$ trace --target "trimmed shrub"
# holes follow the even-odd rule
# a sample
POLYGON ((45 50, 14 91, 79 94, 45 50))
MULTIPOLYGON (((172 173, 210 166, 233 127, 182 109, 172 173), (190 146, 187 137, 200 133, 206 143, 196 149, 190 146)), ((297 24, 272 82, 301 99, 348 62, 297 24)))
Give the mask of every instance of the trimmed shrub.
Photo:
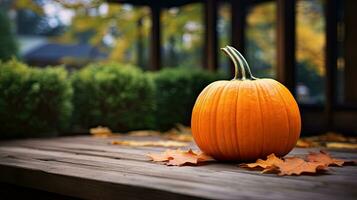
POLYGON ((107 126, 116 131, 123 131, 153 128, 154 122, 153 114, 154 108, 154 88, 153 81, 140 70, 132 66, 128 66, 116 63, 98 63, 87 66, 76 73, 72 77, 72 82, 74 90, 74 95, 73 102, 75 111, 73 115, 74 127, 78 127, 87 129, 94 126, 100 125, 107 126))
POLYGON ((226 78, 221 74, 216 74, 198 69, 178 68, 166 68, 152 75, 154 78, 157 92, 155 96, 156 104, 157 109, 155 113, 156 123, 156 129, 165 130, 172 128, 175 124, 180 123, 186 125, 190 125, 191 114, 195 101, 199 94, 207 85, 216 80, 222 79, 226 78))
POLYGON ((58 131, 64 130, 68 124, 72 109, 71 103, 72 89, 70 83, 67 79, 67 73, 65 69, 61 67, 40 69, 38 68, 30 68, 23 64, 15 60, 11 60, 5 63, 0 63, 0 138, 7 138, 31 137, 42 136, 46 136, 54 134, 58 131))

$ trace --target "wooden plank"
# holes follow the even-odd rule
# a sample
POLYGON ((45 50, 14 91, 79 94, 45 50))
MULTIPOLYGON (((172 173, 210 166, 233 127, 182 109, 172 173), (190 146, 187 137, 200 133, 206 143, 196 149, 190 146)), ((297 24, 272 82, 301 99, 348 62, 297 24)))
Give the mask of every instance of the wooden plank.
POLYGON ((203 67, 211 71, 216 71, 218 67, 218 50, 217 29, 217 9, 218 7, 217 0, 207 0, 204 5, 205 15, 205 36, 204 34, 205 40, 205 45, 204 54, 202 58, 203 60, 203 67))
POLYGON ((296 0, 288 0, 290 1, 282 0, 277 0, 277 79, 288 88, 293 95, 295 95, 295 89, 296 83, 295 76, 296 72, 295 67, 296 66, 295 59, 295 28, 296 30, 295 23, 295 4, 296 0))
MULTIPOLYGON (((42 171, 70 175, 75 177, 79 176, 83 178, 88 178, 89 173, 96 178, 105 178, 105 182, 109 181, 118 180, 116 177, 121 176, 120 181, 125 181, 126 184, 132 184, 139 187, 141 186, 145 187, 148 181, 163 190, 167 189, 175 189, 175 192, 179 192, 183 188, 187 192, 187 188, 198 189, 203 193, 199 194, 203 196, 218 198, 237 197, 258 197, 262 198, 265 195, 267 187, 275 192, 271 193, 272 197, 278 198, 282 198, 284 192, 289 192, 291 196, 296 198, 302 195, 306 195, 316 198, 322 197, 327 198, 326 194, 330 191, 334 192, 330 194, 346 193, 345 189, 348 185, 342 185, 338 182, 332 182, 330 186, 328 182, 308 182, 297 180, 281 179, 277 179, 275 175, 271 177, 267 176, 252 176, 248 178, 245 174, 234 172, 220 172, 210 171, 209 173, 202 171, 202 167, 199 169, 192 167, 172 168, 155 164, 149 164, 137 166, 129 166, 113 165, 110 169, 107 162, 100 160, 95 162, 94 158, 92 163, 87 163, 79 162, 76 166, 73 160, 61 160, 37 158, 32 155, 28 156, 28 151, 23 155, 14 153, 14 158, 6 159, 6 164, 16 164, 26 162, 25 167, 36 165, 36 169, 40 166, 42 171), (323 194, 308 190, 308 188, 321 187, 326 190, 323 194), (219 175, 216 177, 211 177, 202 179, 203 176, 207 176, 209 174, 219 175), (143 172, 143 169, 150 169, 150 177, 145 177, 149 174, 143 172), (226 189, 227 184, 234 188, 226 189), (108 176, 114 176, 113 179, 108 180, 108 176), (248 194, 238 190, 250 191, 248 194), (167 181, 171 176, 175 179, 167 181), (48 163, 52 164, 50 169, 48 163), (240 180, 238 185, 236 180, 240 180), (162 176, 164 179, 157 178, 162 176), (199 183, 203 180, 203 184, 199 183), (129 179, 134 177, 134 180, 129 179)), ((44 157, 47 152, 43 152, 44 157)), ((120 160, 115 161, 120 163, 120 160)))
MULTIPOLYGON (((357 180, 357 169, 353 167, 336 168, 332 175, 289 177, 278 177, 274 174, 262 175, 258 172, 238 168, 235 163, 215 163, 198 167, 169 167, 148 161, 145 153, 153 151, 162 151, 163 148, 144 147, 136 148, 109 145, 110 138, 104 139, 80 136, 50 139, 41 139, 5 142, 0 143, 0 181, 67 195, 83 198, 102 199, 113 199, 119 196, 123 198, 156 198, 160 199, 181 198, 232 199, 247 198, 294 199, 303 197, 308 198, 316 198, 333 199, 343 195, 348 199, 353 199, 357 194, 353 188, 357 180)), ((347 152, 331 152, 336 156, 351 159, 357 159, 356 150, 347 152)), ((290 155, 301 155, 312 149, 295 149, 290 155)), ((153 137, 145 137, 141 139, 149 140, 154 139, 153 137)), ((125 136, 121 139, 131 138, 125 136)))
MULTIPOLYGON (((145 161, 144 163, 140 163, 136 160, 115 159, 108 157, 91 156, 66 152, 35 150, 29 148, 15 147, 0 147, 1 155, 3 156, 10 155, 17 158, 22 157, 44 161, 53 162, 59 162, 90 166, 103 170, 118 171, 122 172, 146 175, 142 168, 150 170, 150 176, 161 177, 169 179, 186 180, 193 178, 196 183, 198 181, 206 184, 212 181, 209 176, 206 179, 198 180, 200 176, 204 176, 206 174, 214 173, 213 176, 219 176, 222 178, 226 172, 250 174, 253 175, 257 175, 257 171, 249 171, 242 169, 236 167, 238 166, 234 164, 228 165, 224 165, 217 163, 212 164, 202 167, 197 172, 195 168, 180 168, 185 171, 185 175, 180 171, 173 171, 167 167, 163 166, 158 166, 156 163, 146 162, 150 160, 145 156, 146 152, 144 150, 141 155, 144 159, 138 161, 145 161)), ((342 174, 337 177, 333 177, 334 181, 332 182, 341 186, 348 182, 347 178, 351 176, 351 173, 342 174)), ((318 180, 314 179, 308 179, 312 182, 316 182, 320 183, 326 181, 329 183, 331 176, 326 176, 318 180)), ((222 181, 216 181, 216 185, 222 185, 233 184, 235 183, 229 180, 222 181)), ((281 183, 281 181, 274 178, 272 182, 279 181, 275 183, 281 183)), ((354 158, 350 159, 352 160, 357 158, 357 157, 354 153, 354 158)), ((297 185, 294 181, 294 187, 297 185)), ((229 177, 234 178, 231 174, 229 177)))

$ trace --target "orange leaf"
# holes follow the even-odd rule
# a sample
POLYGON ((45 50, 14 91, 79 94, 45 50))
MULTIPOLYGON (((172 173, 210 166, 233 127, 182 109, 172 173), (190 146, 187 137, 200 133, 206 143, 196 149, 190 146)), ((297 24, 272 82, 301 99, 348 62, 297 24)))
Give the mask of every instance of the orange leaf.
POLYGON ((197 154, 195 154, 191 149, 187 151, 177 151, 171 154, 169 156, 173 158, 171 160, 170 158, 167 164, 167 165, 172 166, 181 166, 185 164, 198 164, 198 158, 197 154))
POLYGON ((315 173, 319 170, 327 170, 328 168, 324 163, 316 162, 307 162, 304 160, 300 158, 296 157, 291 157, 289 158, 285 158, 284 162, 276 164, 275 166, 277 167, 280 172, 278 175, 280 176, 289 175, 299 175, 302 173, 315 173))
POLYGON ((324 151, 320 151, 320 153, 309 152, 309 155, 307 156, 307 160, 311 162, 317 162, 325 164, 327 166, 333 165, 342 166, 345 162, 344 160, 336 159, 331 157, 328 153, 324 151))
POLYGON ((319 143, 312 141, 308 139, 298 139, 297 144, 296 142, 296 147, 303 148, 307 148, 316 147, 320 146, 319 143))
MULTIPOLYGON (((267 156, 267 160, 258 159, 255 163, 244 164, 244 163, 238 166, 242 167, 254 169, 255 168, 265 169, 270 168, 277 164, 284 162, 284 161, 277 157, 276 157, 274 153, 267 156)), ((265 172, 265 171, 266 170, 262 171, 265 172)))
POLYGON ((190 149, 186 151, 178 149, 176 150, 166 150, 166 151, 159 154, 148 154, 148 155, 153 161, 160 162, 165 161, 166 163, 165 164, 169 166, 182 166, 186 164, 196 165, 202 162, 210 161, 214 159, 203 153, 201 153, 195 152, 190 149))
POLYGON ((105 138, 109 136, 112 136, 113 134, 111 130, 107 127, 97 126, 99 127, 91 128, 90 130, 90 134, 91 134, 95 137, 101 137, 105 138))
POLYGON ((127 134, 127 135, 132 136, 142 137, 151 136, 160 136, 161 133, 157 131, 147 130, 139 130, 137 131, 132 131, 127 134))
POLYGON ((210 156, 202 152, 200 153, 196 153, 198 156, 198 161, 200 162, 213 161, 214 159, 210 156))
POLYGON ((153 161, 158 162, 167 161, 173 157, 169 156, 176 151, 178 150, 171 150, 169 149, 165 151, 166 152, 156 154, 154 153, 149 153, 148 155, 152 160, 153 161))
POLYGON ((145 141, 127 140, 116 140, 111 142, 111 144, 115 145, 119 145, 137 147, 151 146, 154 147, 183 147, 189 145, 186 143, 181 142, 166 140, 168 141, 145 141))

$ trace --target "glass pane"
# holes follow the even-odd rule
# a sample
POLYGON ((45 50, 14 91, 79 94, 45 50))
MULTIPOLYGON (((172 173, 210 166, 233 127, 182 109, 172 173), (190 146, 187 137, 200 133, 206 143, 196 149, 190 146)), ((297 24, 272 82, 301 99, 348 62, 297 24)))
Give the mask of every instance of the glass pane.
POLYGON ((161 17, 162 29, 163 53, 163 67, 176 67, 180 66, 191 67, 202 67, 203 44, 204 40, 203 33, 204 35, 203 20, 203 8, 202 4, 195 4, 191 4, 180 7, 171 8, 167 10, 163 10, 161 17))
POLYGON ((336 84, 336 99, 337 103, 342 104, 345 102, 344 79, 345 81, 344 73, 345 75, 345 69, 344 48, 344 44, 343 46, 344 40, 344 29, 343 16, 344 14, 342 9, 342 5, 343 1, 339 1, 337 11, 338 9, 338 18, 337 43, 337 63, 336 84))
POLYGON ((247 12, 247 24, 245 32, 246 36, 246 56, 251 68, 253 75, 259 78, 268 77, 274 78, 276 75, 276 2, 267 2, 266 3, 262 3, 252 6, 247 12))
POLYGON ((106 20, 106 23, 109 24, 108 32, 104 35, 103 39, 104 43, 107 39, 111 43, 111 36, 114 39, 110 53, 110 59, 118 61, 125 63, 129 63, 137 65, 145 69, 148 69, 149 59, 149 41, 151 25, 150 13, 150 9, 147 7, 142 7, 132 6, 128 4, 121 5, 115 4, 110 4, 113 10, 112 12, 120 13, 120 15, 116 14, 112 20, 106 20))
MULTIPOLYGON (((218 20, 217 24, 218 40, 218 47, 220 48, 231 44, 230 37, 231 39, 231 7, 229 3, 220 3, 218 9, 218 20)), ((219 56, 219 65, 218 67, 219 71, 224 72, 222 73, 229 74, 230 72, 230 66, 231 64, 229 59, 219 50, 218 54, 219 56)))
POLYGON ((357 62, 356 56, 356 37, 357 29, 355 25, 356 16, 354 8, 356 4, 352 1, 338 1, 337 14, 338 12, 338 22, 337 33, 338 33, 337 54, 338 57, 337 62, 336 92, 337 103, 341 105, 348 106, 357 107, 357 95, 356 84, 357 70, 356 66, 357 62))
POLYGON ((306 104, 322 104, 325 100, 325 62, 324 58, 325 38, 325 30, 324 5, 322 0, 297 0, 296 11, 296 39, 297 79, 296 93, 298 102, 306 104))

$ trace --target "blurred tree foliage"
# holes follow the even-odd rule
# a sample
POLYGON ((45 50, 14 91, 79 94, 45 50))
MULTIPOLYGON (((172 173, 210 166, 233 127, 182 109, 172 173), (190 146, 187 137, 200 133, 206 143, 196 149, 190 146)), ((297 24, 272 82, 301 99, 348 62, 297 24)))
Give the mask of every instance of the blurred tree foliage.
POLYGON ((150 24, 149 15, 150 13, 148 7, 135 7, 124 4, 109 4, 98 1, 92 1, 91 4, 85 5, 79 3, 74 4, 69 1, 69 4, 62 0, 61 3, 66 9, 71 9, 75 14, 68 29, 61 37, 57 38, 58 41, 67 43, 79 41, 85 43, 89 43, 106 51, 110 52, 110 59, 128 63, 139 64, 145 65, 148 62, 142 61, 148 59, 146 55, 144 58, 146 43, 142 44, 144 39, 148 37, 150 24), (143 55, 140 59, 140 63, 138 63, 138 55, 143 55))
MULTIPOLYGON (((65 0, 19 0, 15 1, 6 0, 2 2, 15 2, 16 9, 29 9, 39 15, 44 14, 43 4, 48 3, 55 4, 74 13, 71 23, 57 40, 61 42, 80 42, 89 43, 106 51, 110 52, 110 59, 122 62, 137 64, 145 67, 148 62, 148 56, 149 34, 151 25, 149 8, 122 4, 108 3, 103 0, 94 0, 90 1, 82 0, 77 1, 65 0)), ((203 5, 198 3, 194 3, 184 6, 163 10, 161 18, 163 47, 163 60, 164 66, 200 66, 202 61, 203 39, 203 5)), ((267 2, 254 5, 248 8, 246 35, 247 45, 247 57, 252 66, 254 73, 258 76, 275 77, 276 55, 276 2, 267 2)), ((297 61, 301 63, 310 63, 303 67, 312 67, 319 77, 324 73, 324 61, 323 57, 324 39, 323 0, 298 0, 297 5, 297 61)), ((230 22, 230 6, 222 4, 218 7, 219 11, 218 31, 220 46, 229 44, 230 22)), ((221 64, 228 61, 222 59, 221 64)))
POLYGON ((10 23, 8 18, 4 10, 0 9, 0 60, 7 60, 11 58, 12 56, 16 56, 18 54, 18 50, 17 46, 13 33, 12 34, 10 23))
POLYGON ((177 8, 177 7, 162 11, 161 21, 163 29, 163 44, 164 48, 163 63, 164 66, 175 67, 179 66, 194 67, 200 67, 202 62, 203 40, 203 32, 204 34, 203 25, 203 6, 200 4, 192 4, 184 6, 177 8))
POLYGON ((247 19, 246 40, 246 51, 248 61, 252 67, 252 72, 255 76, 260 77, 275 77, 276 69, 276 4, 273 2, 269 2, 265 3, 261 3, 248 9, 247 19))
POLYGON ((16 33, 20 35, 34 35, 53 36, 61 34, 64 30, 64 26, 58 18, 51 16, 47 16, 45 12, 45 5, 50 1, 42 0, 2 0, 0 3, 0 7, 4 9, 8 13, 12 16, 10 20, 14 20, 13 22, 16 29, 16 33))
MULTIPOLYGON (((323 83, 324 73, 324 50, 325 44, 323 0, 298 0, 296 6, 296 49, 297 71, 297 81, 305 86, 309 89, 310 97, 307 103, 319 103, 323 102, 323 98, 324 88, 323 83)), ((248 10, 247 18, 246 41, 246 52, 248 61, 252 67, 253 73, 258 77, 275 77, 276 75, 276 26, 276 2, 267 2, 252 6, 248 10)))

